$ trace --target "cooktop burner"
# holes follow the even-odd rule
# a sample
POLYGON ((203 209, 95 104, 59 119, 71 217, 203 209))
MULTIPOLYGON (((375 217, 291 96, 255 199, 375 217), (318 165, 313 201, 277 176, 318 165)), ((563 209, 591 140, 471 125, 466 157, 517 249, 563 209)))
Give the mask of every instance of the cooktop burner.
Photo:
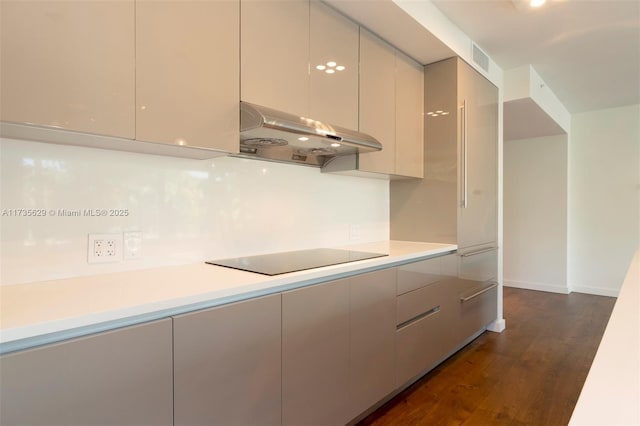
POLYGON ((271 276, 281 274, 315 268, 386 256, 387 254, 364 252, 343 249, 339 249, 319 248, 321 249, 312 249, 252 256, 207 261, 206 263, 214 265, 227 267, 271 276))

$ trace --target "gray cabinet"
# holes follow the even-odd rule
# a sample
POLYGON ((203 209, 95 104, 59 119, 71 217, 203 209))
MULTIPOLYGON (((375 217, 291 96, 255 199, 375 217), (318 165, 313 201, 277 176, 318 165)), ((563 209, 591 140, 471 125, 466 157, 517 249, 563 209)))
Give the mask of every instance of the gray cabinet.
POLYGON ((359 156, 357 166, 360 171, 379 173, 393 176, 414 177, 423 178, 422 158, 423 154, 423 124, 422 120, 423 104, 423 67, 366 29, 360 28, 360 106, 359 115, 360 131, 369 134, 379 140, 383 146, 382 151, 363 154, 359 156))
POLYGON ((333 425, 346 423, 352 415, 349 404, 349 280, 338 280, 286 292, 282 294, 282 413, 284 425, 333 425))
POLYGON ((456 255, 448 255, 398 267, 397 325, 396 346, 397 354, 397 382, 398 388, 418 378, 468 342, 475 335, 480 332, 495 318, 497 298, 496 285, 491 279, 493 258, 497 252, 494 250, 475 255, 460 258, 456 255))
POLYGON ((49 126, 83 132, 121 137, 133 139, 135 130, 135 5, 133 0, 118 1, 2 1, 0 19, 0 86, 2 90, 0 101, 0 120, 49 126))
POLYGON ((398 267, 397 326, 396 344, 397 358, 397 386, 399 387, 416 378, 432 368, 454 349, 457 343, 455 330, 457 311, 455 254, 421 261, 398 267))
POLYGON ((275 425, 281 423, 281 295, 277 294, 178 316, 174 318, 174 351, 175 425, 256 425, 275 425))
POLYGON ((323 3, 315 0, 241 0, 241 100, 353 129, 358 129, 358 25, 354 23, 323 3))
POLYGON ((309 0, 276 1, 270 0, 241 0, 241 38, 241 100, 261 105, 302 116, 308 116, 309 84, 309 0))
MULTIPOLYGON (((424 75, 425 97, 424 180, 394 180, 390 184, 390 239, 458 244, 458 267, 460 280, 474 280, 473 286, 491 285, 497 278, 497 153, 498 127, 498 89, 460 58, 455 57, 426 66, 424 75), (476 273, 479 267, 483 273, 476 273)), ((496 319, 497 309, 483 326, 496 319)), ((498 292, 492 291, 480 299, 485 299, 498 292)), ((498 304, 493 300, 486 309, 498 304)))
POLYGON ((482 329, 492 321, 496 319, 497 303, 497 283, 495 278, 497 259, 497 250, 487 250, 460 255, 458 265, 458 277, 457 281, 459 302, 457 313, 459 339, 465 340, 482 329))
POLYGON ((456 244, 462 250, 486 246, 495 246, 497 238, 497 159, 498 91, 496 87, 460 59, 456 57, 425 66, 424 82, 425 94, 424 179, 395 181, 390 183, 391 225, 390 233, 393 240, 437 242, 456 244))
POLYGON ((332 425, 345 424, 393 392, 396 388, 395 373, 395 318, 396 268, 382 270, 283 293, 283 424, 303 424, 332 425))
POLYGON ((395 371, 396 291, 396 268, 391 268, 352 277, 349 281, 350 314, 349 375, 349 386, 352 417, 359 415, 396 389, 395 371))
POLYGON ((240 8, 239 0, 220 1, 137 1, 135 12, 135 95, 136 99, 135 136, 137 140, 196 147, 217 149, 232 153, 239 150, 239 100, 240 48, 239 44, 240 8))
POLYGON ((111 331, 6 355, 0 356, 0 384, 2 397, 0 404, 0 425, 171 425, 173 421, 172 360, 172 326, 170 318, 111 331))
MULTIPOLYGON (((486 245, 495 246, 497 237, 497 193, 498 89, 476 71, 461 60, 456 59, 459 85, 458 96, 458 119, 462 133, 460 137, 459 196, 460 201, 457 245, 462 248, 486 245)), ((428 116, 427 120, 437 121, 438 117, 428 116)))

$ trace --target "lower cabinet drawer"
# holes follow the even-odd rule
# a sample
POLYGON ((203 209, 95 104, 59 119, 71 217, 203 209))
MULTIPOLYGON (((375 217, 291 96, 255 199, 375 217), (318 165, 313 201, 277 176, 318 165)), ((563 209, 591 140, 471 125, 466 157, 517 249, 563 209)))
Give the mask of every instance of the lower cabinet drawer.
POLYGON ((427 370, 433 368, 436 364, 446 353, 447 343, 445 313, 441 307, 437 306, 425 316, 398 329, 396 335, 397 386, 400 387, 427 370))
POLYGON ((401 295, 396 297, 397 310, 396 308, 397 318, 396 323, 398 327, 421 317, 435 309, 440 307, 447 299, 447 291, 452 292, 447 288, 446 283, 438 282, 401 295))
POLYGON ((480 283, 468 280, 459 296, 459 314, 457 331, 461 340, 465 340, 485 327, 492 321, 496 319, 497 309, 497 284, 491 281, 480 283))

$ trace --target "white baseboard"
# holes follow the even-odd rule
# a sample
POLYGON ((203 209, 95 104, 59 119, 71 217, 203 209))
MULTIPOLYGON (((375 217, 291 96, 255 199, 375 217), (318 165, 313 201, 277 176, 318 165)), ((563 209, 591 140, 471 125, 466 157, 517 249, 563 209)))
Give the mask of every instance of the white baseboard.
POLYGON ((493 332, 500 333, 505 330, 506 326, 506 322, 504 318, 502 319, 498 319, 489 324, 486 328, 489 331, 493 332))
POLYGON ((571 288, 573 292, 589 294, 603 296, 618 297, 619 291, 614 289, 599 287, 583 286, 579 286, 572 285, 571 288))
POLYGON ((504 287, 511 287, 532 290, 550 292, 564 294, 568 294, 572 291, 568 287, 564 286, 539 283, 528 282, 520 281, 514 281, 505 279, 503 283, 504 287))

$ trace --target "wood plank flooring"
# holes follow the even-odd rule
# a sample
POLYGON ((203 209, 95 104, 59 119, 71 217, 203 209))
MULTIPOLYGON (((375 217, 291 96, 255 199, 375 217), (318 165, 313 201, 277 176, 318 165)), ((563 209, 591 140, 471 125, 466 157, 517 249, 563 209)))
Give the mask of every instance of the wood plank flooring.
POLYGON ((504 288, 504 311, 507 327, 503 333, 486 332, 417 382, 359 423, 359 425, 531 425, 564 425, 568 423, 615 302, 615 298, 574 293, 566 295, 510 288, 504 288))

